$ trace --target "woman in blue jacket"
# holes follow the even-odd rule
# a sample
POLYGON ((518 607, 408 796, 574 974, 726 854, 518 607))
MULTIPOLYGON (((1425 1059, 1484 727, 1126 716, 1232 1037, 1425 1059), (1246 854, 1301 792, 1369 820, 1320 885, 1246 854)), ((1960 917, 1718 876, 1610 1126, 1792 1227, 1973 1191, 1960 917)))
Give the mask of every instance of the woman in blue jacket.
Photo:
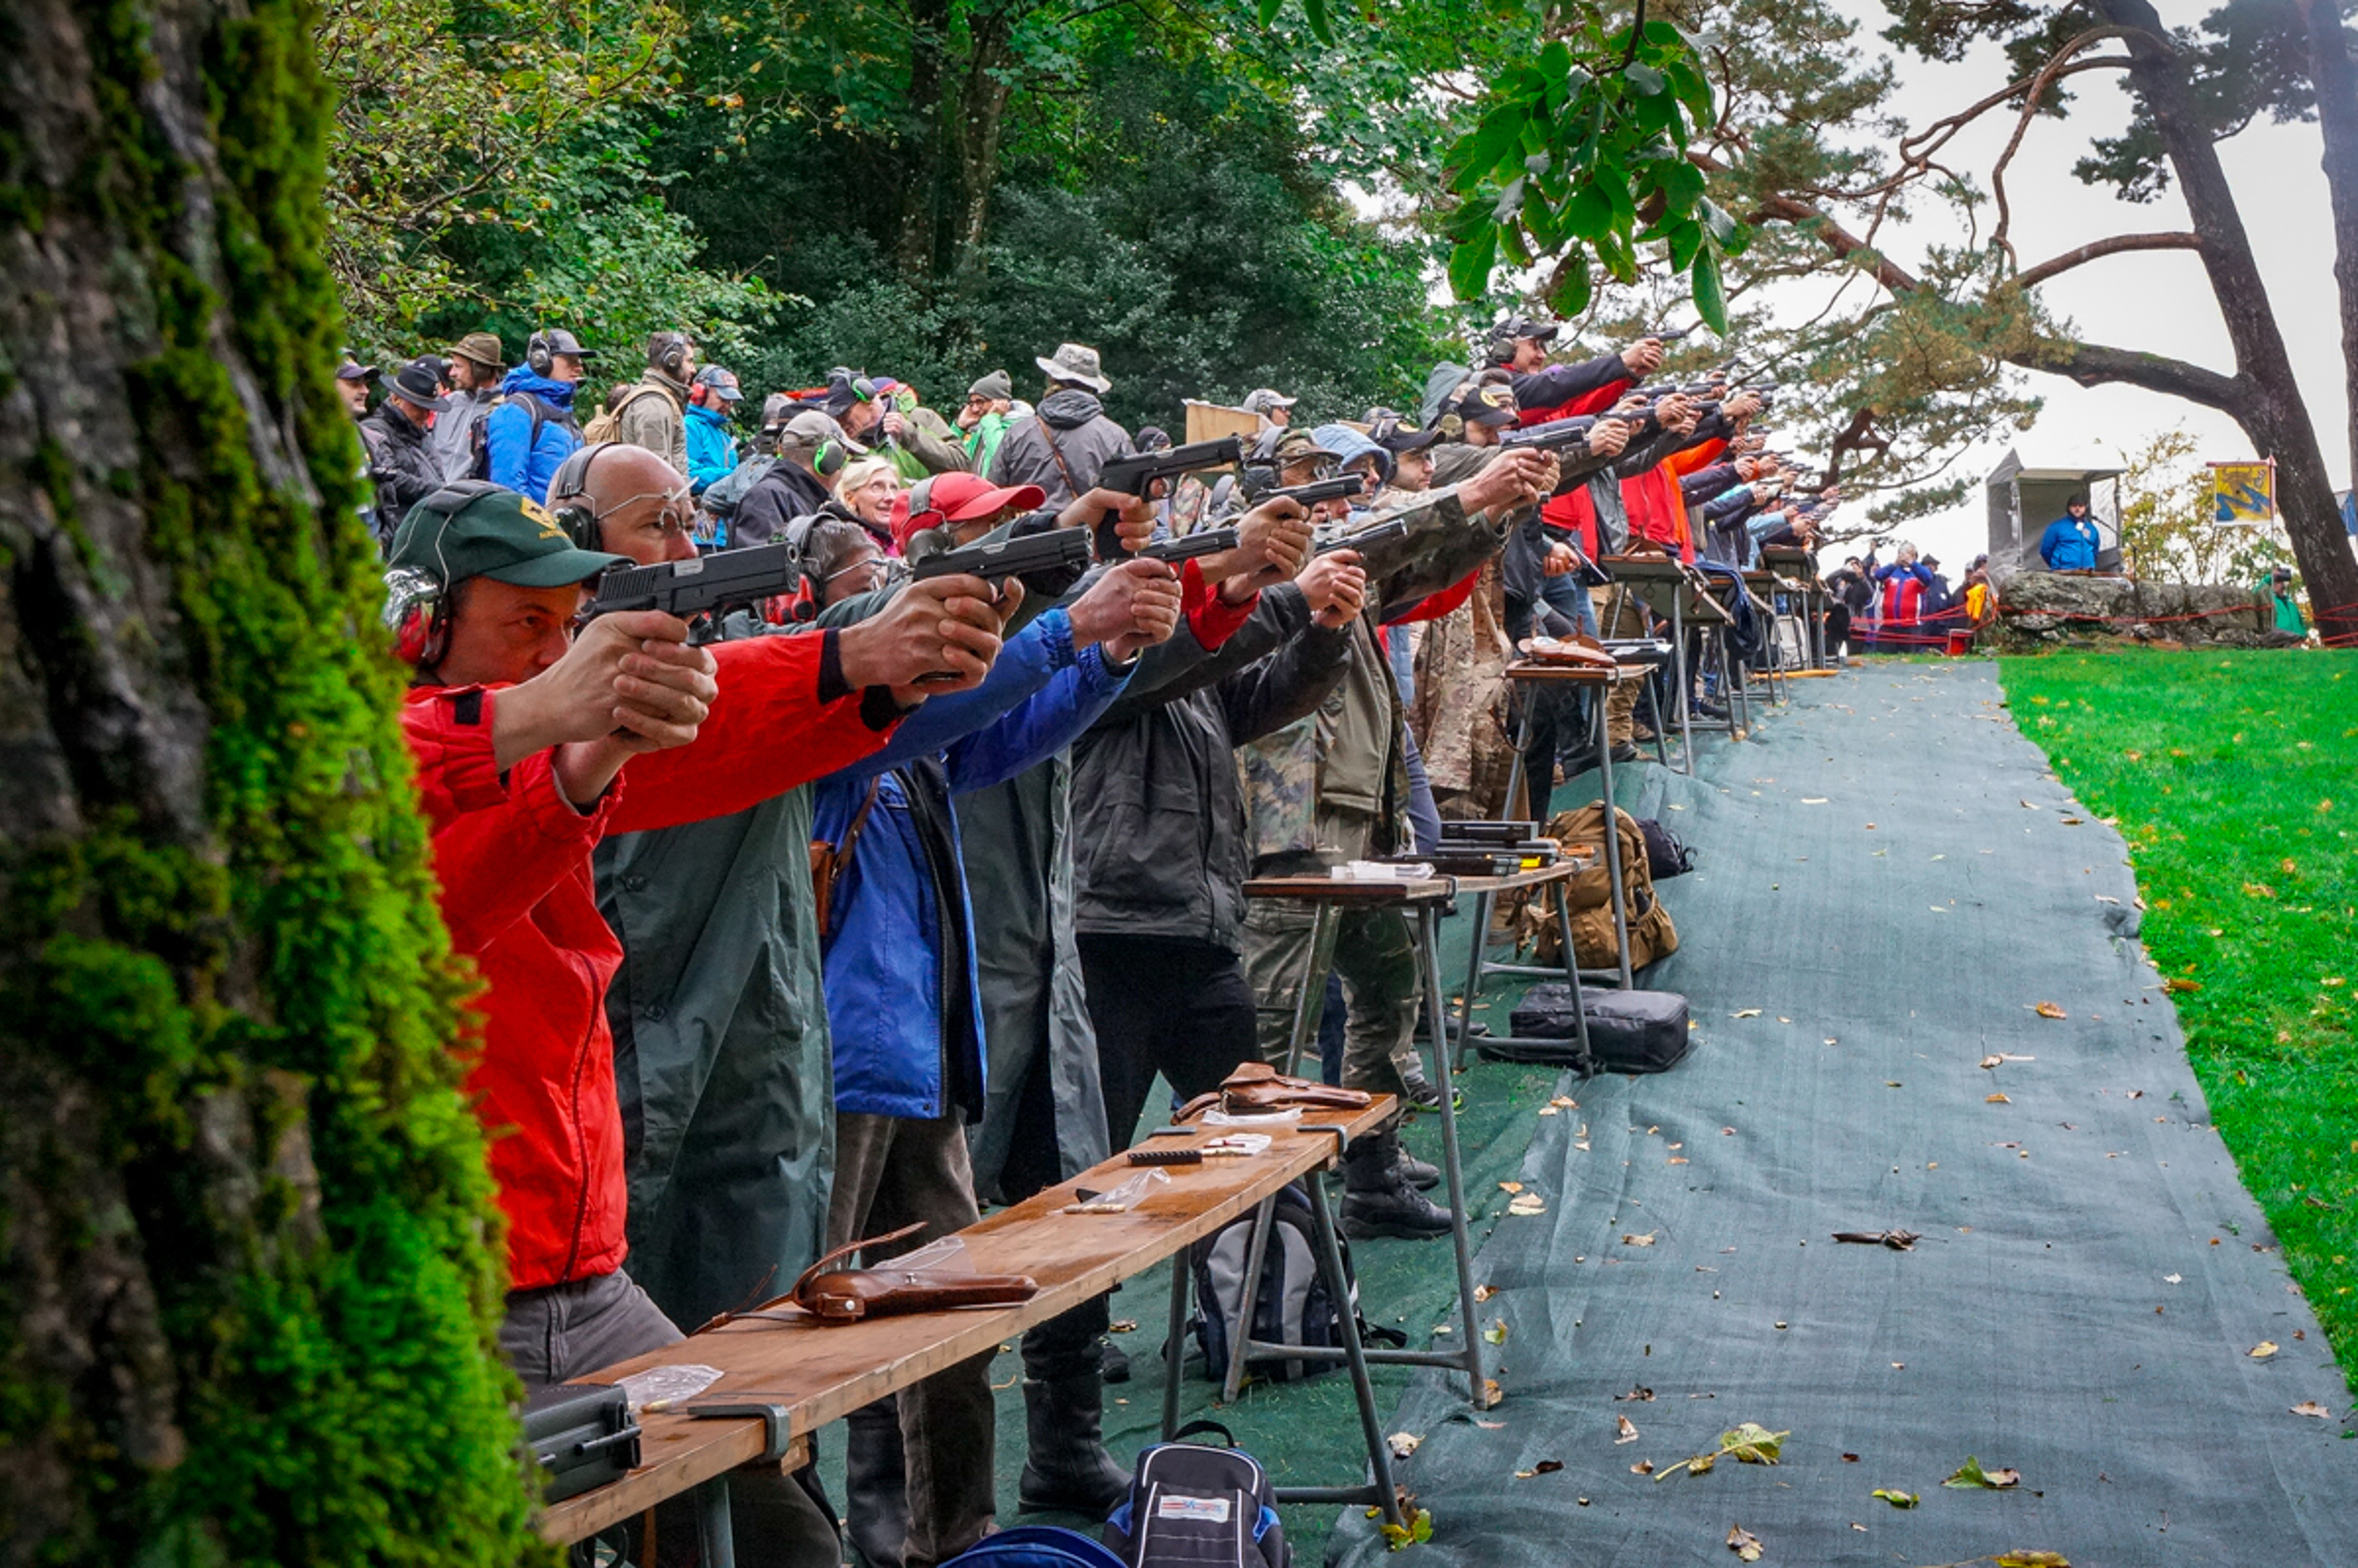
MULTIPOLYGON (((917 1223, 925 1230, 893 1248, 870 1249, 869 1262, 958 1230, 979 1219, 964 1128, 983 1116, 985 1055, 970 910, 953 798, 1015 776, 1072 743, 1123 690, 1135 652, 1167 634, 1179 605, 1175 580, 1159 562, 1132 562, 1105 575, 1067 609, 1051 608, 1007 641, 984 684, 968 693, 931 700, 903 724, 884 751, 816 786, 813 836, 835 849, 837 872, 823 907, 825 975, 835 1075, 838 1153, 827 1233, 830 1248, 917 1223)), ((935 1564, 975 1544, 992 1524, 995 1410, 985 1356, 950 1368, 852 1416, 848 1474, 854 1539, 872 1559, 935 1564)), ((861 534, 849 566, 833 564, 828 601, 864 590, 875 546, 861 534)))

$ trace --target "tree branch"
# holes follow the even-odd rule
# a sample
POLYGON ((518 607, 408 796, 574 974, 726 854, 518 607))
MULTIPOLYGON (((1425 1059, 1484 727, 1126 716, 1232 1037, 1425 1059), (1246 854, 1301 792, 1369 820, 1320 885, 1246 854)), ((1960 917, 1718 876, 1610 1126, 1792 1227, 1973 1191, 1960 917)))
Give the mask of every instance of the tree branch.
MULTIPOLYGON (((2104 38, 2125 35, 2130 29, 2106 27, 2086 30, 2059 48, 2028 81, 2014 131, 1990 174, 1998 217, 1992 238, 2004 250, 2009 262, 2018 264, 2018 257, 2008 237, 2011 213, 2004 185, 2004 173, 2020 147, 2043 97, 2065 70, 2071 56, 2104 38)), ((2131 63, 2127 57, 2112 57, 2108 59, 2084 63, 2089 70, 2110 62, 2126 70, 2131 63)))
POLYGON ((2011 281, 2017 287, 2028 288, 2090 261, 2115 254, 2161 250, 2199 250, 2201 243, 2200 236, 2187 231, 2113 235, 2075 248, 2018 273, 2011 281))

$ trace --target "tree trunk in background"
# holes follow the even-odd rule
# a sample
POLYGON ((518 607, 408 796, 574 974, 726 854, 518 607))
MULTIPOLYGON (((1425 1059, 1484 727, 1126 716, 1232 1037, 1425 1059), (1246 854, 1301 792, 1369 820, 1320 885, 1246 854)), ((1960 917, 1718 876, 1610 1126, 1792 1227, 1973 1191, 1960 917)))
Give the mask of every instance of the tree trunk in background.
POLYGON ((2304 405, 2232 192, 2193 101, 2181 59, 2169 44, 2166 27, 2147 0, 2096 0, 2106 21, 2129 28, 2130 81, 2149 108, 2187 203, 2192 230, 2202 237, 2199 252, 2236 356, 2244 403, 2233 412, 2261 454, 2276 460, 2279 508, 2324 634, 2358 637, 2358 565, 2342 526, 2313 423, 2304 405))
POLYGON ((983 273, 990 204, 995 188, 1001 135, 1011 89, 1004 70, 1009 62, 1011 20, 1004 12, 969 14, 970 47, 958 114, 959 204, 953 276, 968 285, 979 282, 983 273))
POLYGON ((2308 29, 2311 77, 2317 98, 2335 237, 2335 276, 2339 291, 2342 346, 2344 357, 2349 450, 2353 483, 2358 483, 2358 62, 2353 62, 2335 0, 2301 0, 2308 29))
POLYGON ((904 149, 902 220, 897 250, 899 269, 907 279, 931 279, 939 258, 939 235, 942 190, 952 137, 946 95, 950 74, 947 64, 950 0, 912 0, 910 74, 907 100, 910 132, 904 149))
POLYGON ((503 1371, 491 1346, 503 1284, 479 1132, 454 1081, 460 984, 439 925, 395 710, 400 683, 374 633, 374 554, 356 519, 358 447, 327 378, 341 329, 320 254, 323 102, 311 53, 312 8, 295 0, 15 0, 0 19, 0 1563, 512 1563, 535 1552, 503 1371))

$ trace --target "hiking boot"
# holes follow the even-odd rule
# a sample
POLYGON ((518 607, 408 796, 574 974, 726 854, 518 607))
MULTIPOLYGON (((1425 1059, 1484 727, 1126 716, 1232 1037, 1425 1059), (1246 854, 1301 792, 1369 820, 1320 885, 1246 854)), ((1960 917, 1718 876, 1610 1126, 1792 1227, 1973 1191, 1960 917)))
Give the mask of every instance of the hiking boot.
POLYGON ((1629 763, 1638 761, 1640 754, 1635 745, 1628 741, 1620 741, 1613 744, 1610 749, 1611 760, 1617 763, 1629 763))
POLYGON ((1695 716, 1714 719, 1726 719, 1730 713, 1725 704, 1707 699, 1701 699, 1693 706, 1695 716))
POLYGON ((1100 1342, 1101 1380, 1107 1384, 1121 1384, 1131 1380, 1131 1361, 1124 1349, 1109 1336, 1100 1342))
POLYGON ((1363 1137, 1345 1152, 1345 1193, 1339 1226, 1344 1237, 1356 1240, 1384 1238, 1427 1239, 1450 1233, 1452 1217, 1409 1184, 1399 1165, 1400 1152, 1397 1132, 1390 1130, 1363 1137))
POLYGON ((889 1397, 852 1411, 847 1421, 845 1534, 855 1562, 864 1568, 903 1568, 910 1521, 905 1483, 905 1460, 895 1397, 889 1397))
POLYGON ((1102 1443, 1102 1377, 1094 1367, 1085 1373, 1044 1381, 1027 1378, 1022 1385, 1027 1417, 1028 1457, 1018 1482, 1021 1511, 1069 1511, 1101 1520, 1126 1497, 1131 1476, 1114 1461, 1102 1443))
POLYGON ((1419 1191, 1430 1191, 1441 1184, 1442 1173, 1438 1166, 1414 1157, 1401 1145, 1394 1168, 1400 1178, 1411 1187, 1419 1191))

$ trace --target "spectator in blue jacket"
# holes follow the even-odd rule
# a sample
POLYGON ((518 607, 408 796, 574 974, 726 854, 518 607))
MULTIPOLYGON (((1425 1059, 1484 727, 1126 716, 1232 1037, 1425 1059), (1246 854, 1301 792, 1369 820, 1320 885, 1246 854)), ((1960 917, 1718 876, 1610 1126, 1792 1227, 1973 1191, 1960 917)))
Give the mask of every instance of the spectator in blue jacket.
MULTIPOLYGON (((837 868, 824 910, 824 962, 835 1075, 837 1154, 827 1239, 830 1249, 914 1224, 925 1229, 890 1248, 870 1249, 868 1261, 945 1237, 979 1219, 965 1128, 983 1117, 986 1056, 971 913, 953 798, 1021 774, 1073 742, 1124 689, 1134 654, 1170 635, 1181 608, 1178 578, 1163 563, 1134 559, 1104 573, 1068 607, 1050 608, 1006 642, 991 676, 975 690, 930 702, 902 724, 884 751, 817 785, 813 837, 833 847, 837 868)), ((847 1472, 853 1542, 871 1563, 942 1563, 978 1542, 992 1524, 995 1411, 986 1355, 947 1369, 851 1417, 847 1472)), ((827 604, 871 590, 890 568, 871 537, 849 521, 827 521, 812 540, 827 604)))
POLYGON ((2096 525, 2090 516, 2087 497, 2075 494, 2067 504, 2067 514, 2050 524, 2042 535, 2039 548, 2041 558, 2050 570, 2093 570, 2095 567, 2100 540, 2096 525))
POLYGON ((569 331, 555 330, 535 333, 528 343, 526 363, 511 369, 502 382, 502 401, 483 418, 489 481, 518 492, 537 502, 544 499, 558 468, 583 442, 573 409, 574 397, 593 351, 584 349, 569 331))
POLYGON ((692 493, 700 495, 708 485, 729 475, 740 463, 739 443, 728 426, 741 395, 739 380, 730 371, 709 364, 698 373, 691 388, 685 416, 687 470, 692 493))

